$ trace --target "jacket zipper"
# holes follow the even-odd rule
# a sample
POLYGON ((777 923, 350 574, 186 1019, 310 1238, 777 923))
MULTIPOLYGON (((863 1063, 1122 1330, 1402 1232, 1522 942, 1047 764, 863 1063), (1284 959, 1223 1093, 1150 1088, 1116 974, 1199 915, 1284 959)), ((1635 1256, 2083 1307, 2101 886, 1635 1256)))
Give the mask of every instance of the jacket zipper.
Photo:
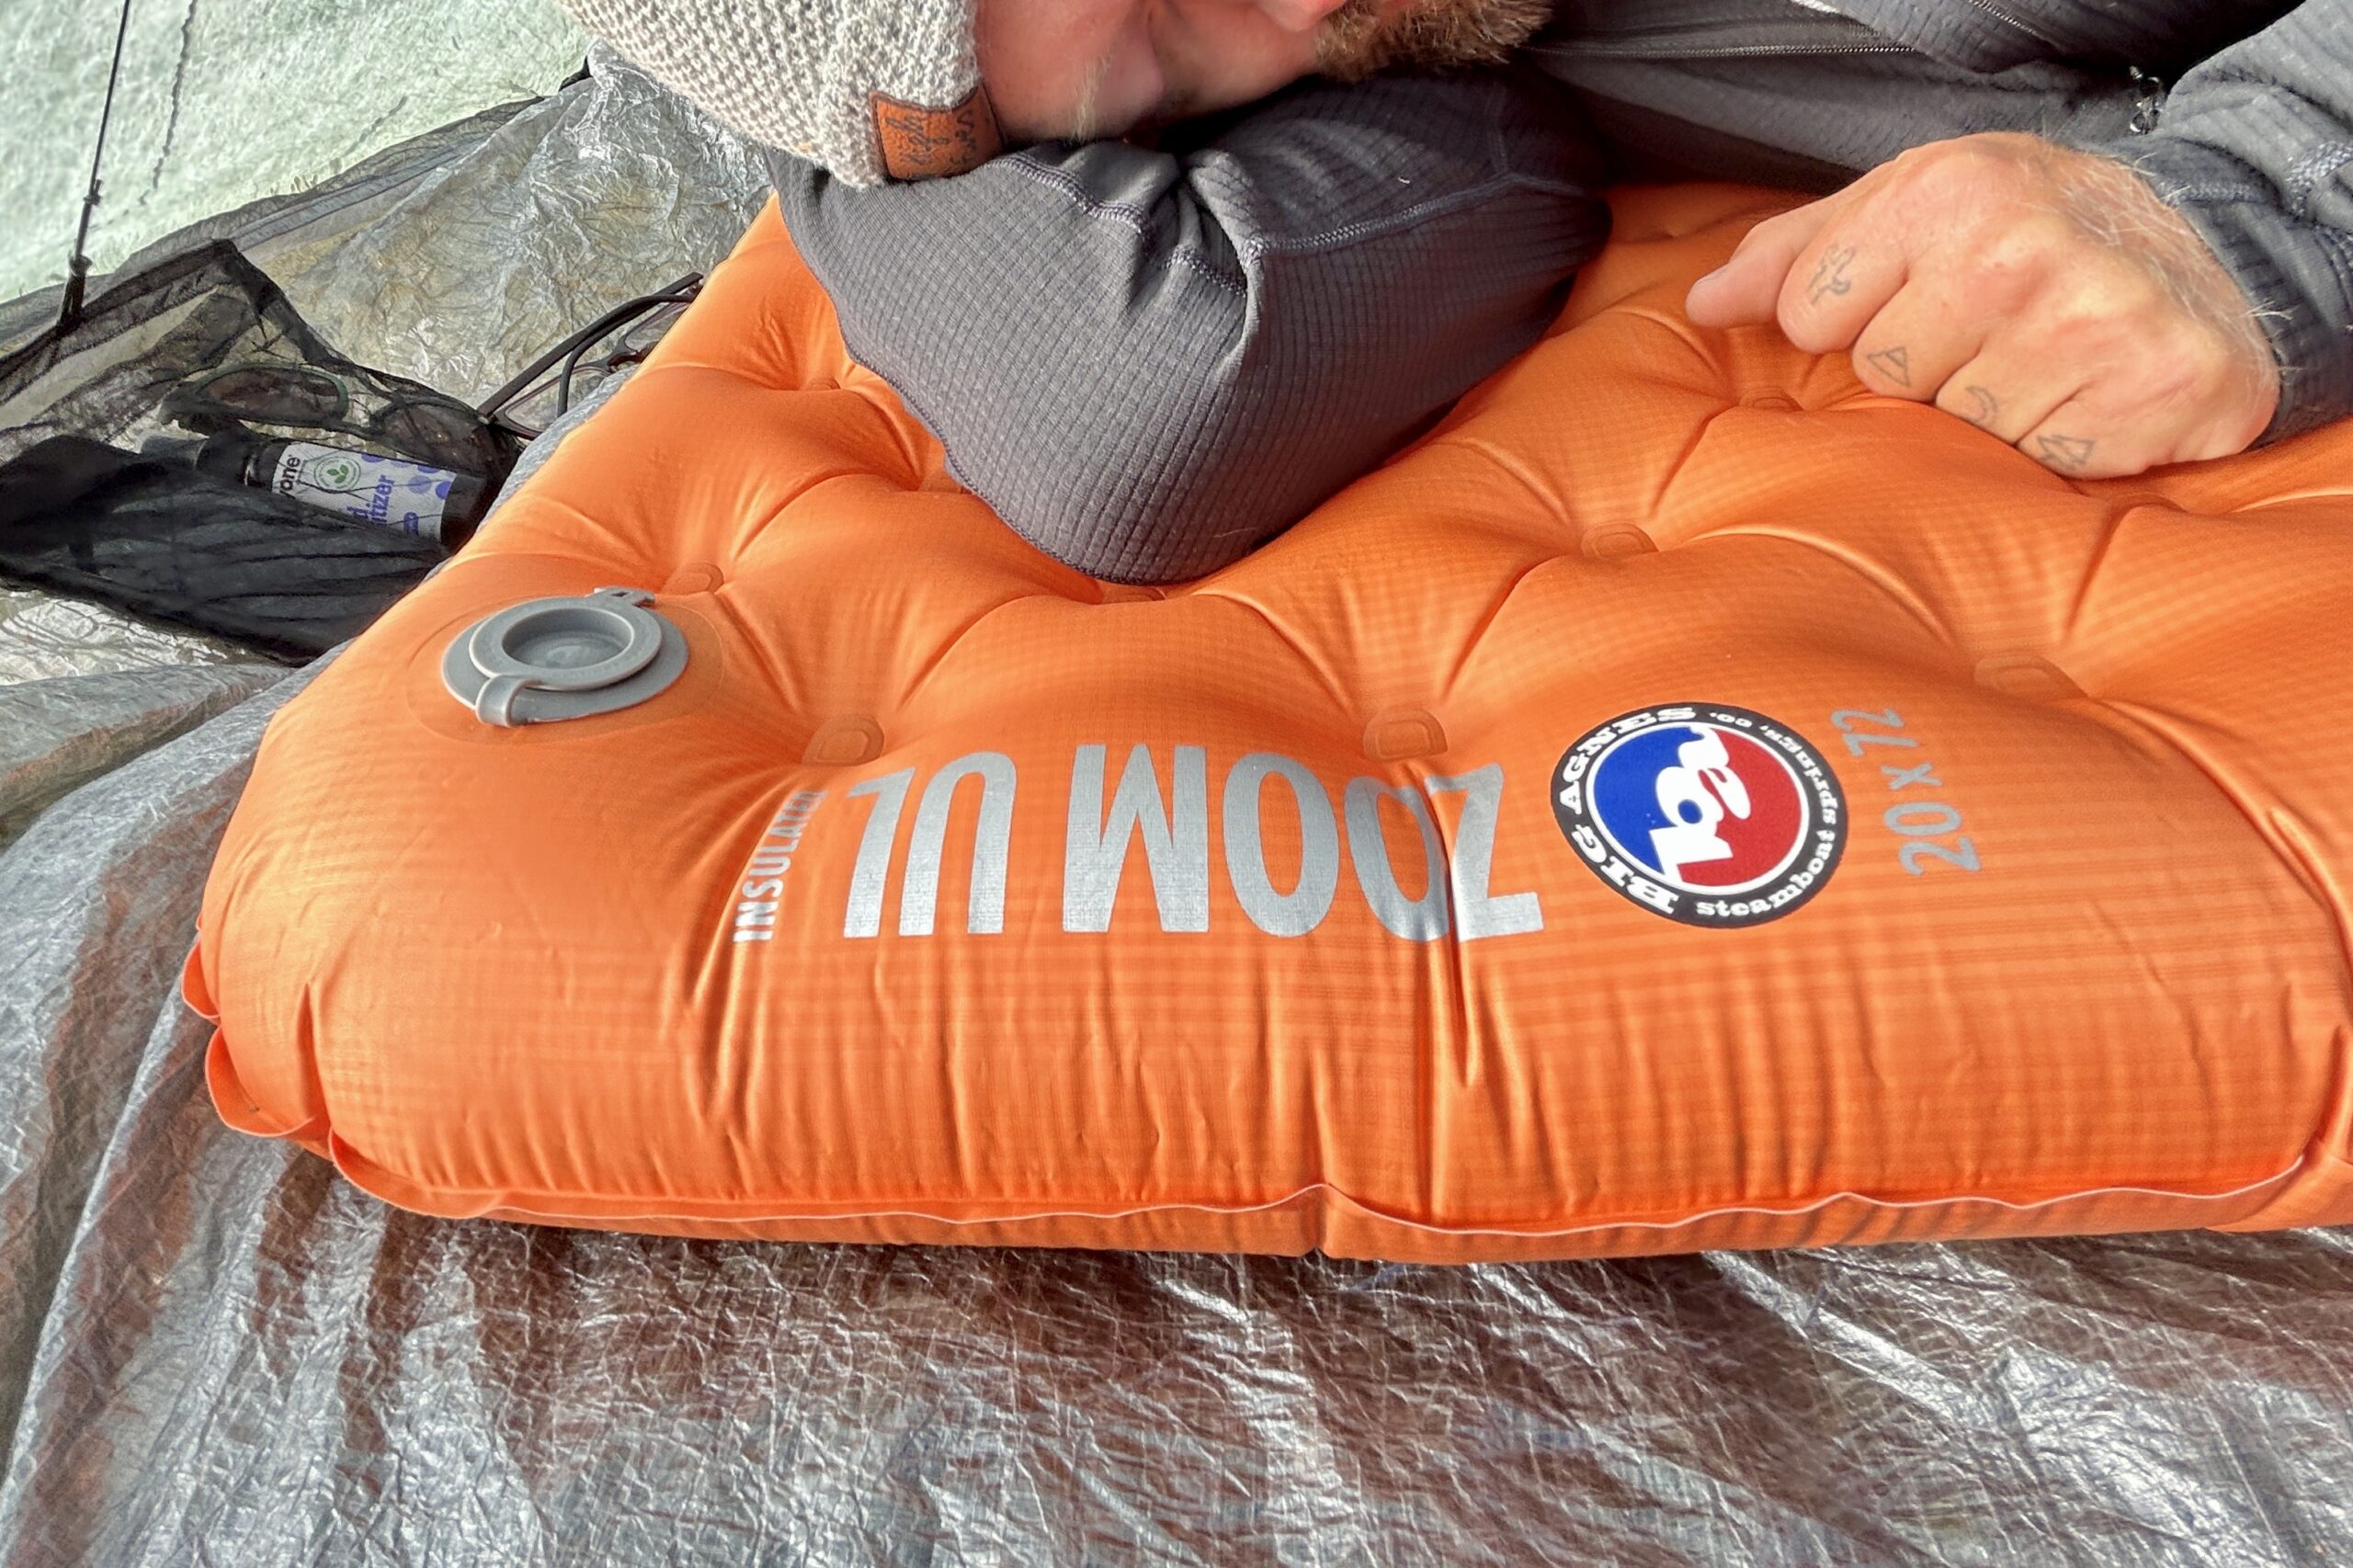
POLYGON ((1794 38, 1786 41, 1677 44, 1676 39, 1720 36, 1728 29, 1720 23, 1671 24, 1597 33, 1586 30, 1554 42, 1540 42, 1530 47, 1529 53, 1567 58, 1712 59, 1773 56, 1818 56, 1911 53, 1909 47, 1882 38, 1862 24, 1842 17, 1824 17, 1817 22, 1808 17, 1805 30, 1817 32, 1827 26, 1859 34, 1853 40, 1794 38))
POLYGON ((2132 66, 2128 68, 2128 78, 2137 90, 2135 108, 2129 122, 2129 133, 2137 136, 2149 134, 2156 129, 2168 91, 2168 85, 2161 78, 2132 66))
MULTIPOLYGON (((1564 58, 1620 58, 1686 60, 1913 53, 1911 47, 1871 35, 1865 25, 1840 17, 1873 41, 1796 41, 1768 43, 1672 45, 1674 38, 1721 30, 1709 24, 1672 25, 1620 33, 1614 41, 1608 35, 1580 34, 1574 41, 1532 45, 1529 53, 1564 58)), ((2135 66, 2127 66, 2127 76, 2139 94, 2130 123, 2131 134, 2143 135, 2155 130, 2169 87, 2164 80, 2135 66)), ((2064 46, 1995 0, 1964 0, 1979 13, 2054 51, 2064 46)))
MULTIPOLYGON (((2130 135, 2146 135, 2156 129, 2168 91, 2168 83, 2136 65, 2126 65, 2126 74, 2136 94, 2135 106, 2129 123, 2130 135)), ((2064 46, 1995 0, 1966 0, 1976 11, 2052 49, 2063 51, 2064 46)))
POLYGON ((1993 0, 1965 0, 1968 4, 1982 14, 2050 48, 2061 49, 2059 42, 1993 0))
POLYGON ((1575 58, 1625 58, 1692 60, 1764 56, 1778 57, 1914 53, 1910 47, 1895 43, 1696 46, 1666 51, 1631 40, 1615 45, 1581 40, 1574 45, 1534 45, 1529 52, 1538 55, 1554 54, 1575 58))

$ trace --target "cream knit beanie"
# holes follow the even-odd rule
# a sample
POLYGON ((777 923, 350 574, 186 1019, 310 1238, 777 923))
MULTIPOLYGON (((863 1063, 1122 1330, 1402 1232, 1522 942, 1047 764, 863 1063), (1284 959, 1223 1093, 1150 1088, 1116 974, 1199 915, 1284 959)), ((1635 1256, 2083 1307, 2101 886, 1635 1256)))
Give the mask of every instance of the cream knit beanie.
POLYGON ((756 142, 792 152, 857 186, 961 173, 994 154, 1002 143, 980 83, 973 42, 974 0, 563 0, 584 27, 712 118, 756 142))

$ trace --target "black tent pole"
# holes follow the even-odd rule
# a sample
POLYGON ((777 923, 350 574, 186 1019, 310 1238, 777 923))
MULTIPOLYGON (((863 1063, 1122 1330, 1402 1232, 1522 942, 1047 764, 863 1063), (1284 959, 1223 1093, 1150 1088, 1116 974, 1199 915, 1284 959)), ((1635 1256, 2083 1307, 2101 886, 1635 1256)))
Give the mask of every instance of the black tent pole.
POLYGON ((101 199, 100 170, 124 52, 133 0, 123 0, 118 32, 94 154, 90 183, 84 202, 63 294, 59 323, 60 332, 71 331, 82 319, 91 262, 86 254, 86 244, 95 210, 101 199))

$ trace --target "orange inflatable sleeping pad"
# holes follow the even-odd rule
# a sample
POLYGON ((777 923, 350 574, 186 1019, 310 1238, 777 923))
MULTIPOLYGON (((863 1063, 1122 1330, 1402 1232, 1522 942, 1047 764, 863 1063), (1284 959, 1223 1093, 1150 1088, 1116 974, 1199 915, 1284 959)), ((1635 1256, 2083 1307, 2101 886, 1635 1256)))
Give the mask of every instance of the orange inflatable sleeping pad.
POLYGON ((1802 356, 1771 331, 1698 332, 1680 317, 1683 290, 1785 198, 1718 186, 1631 192, 1557 329, 1411 449, 1239 565, 1173 591, 1107 586, 1034 552, 945 474, 939 446, 844 348, 831 308, 769 212, 649 363, 446 570, 399 605, 275 719, 211 877, 187 993, 220 1026, 208 1067, 219 1111, 239 1130, 299 1142, 385 1201, 429 1213, 701 1235, 1300 1252, 1451 1261, 2199 1226, 2252 1229, 2349 1221, 2347 911, 2353 832, 2353 426, 2141 480, 2071 483, 1951 416, 1864 392, 1843 359, 1802 356), (444 688, 443 654, 478 619, 522 601, 611 585, 646 589, 689 652, 677 684, 626 713, 497 729, 444 688))

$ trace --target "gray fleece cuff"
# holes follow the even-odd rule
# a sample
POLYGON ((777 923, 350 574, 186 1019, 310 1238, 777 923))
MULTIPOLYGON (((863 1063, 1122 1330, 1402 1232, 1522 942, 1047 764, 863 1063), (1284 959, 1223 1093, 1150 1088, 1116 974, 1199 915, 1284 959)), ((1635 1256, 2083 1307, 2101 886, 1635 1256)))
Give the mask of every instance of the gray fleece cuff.
POLYGON ((2280 195, 2256 170, 2211 146, 2160 133, 2093 149, 2134 169, 2164 200, 2194 226, 2247 297, 2272 347, 2281 377, 2281 403, 2258 443, 2269 443, 2353 414, 2353 235, 2282 211, 2280 195))

